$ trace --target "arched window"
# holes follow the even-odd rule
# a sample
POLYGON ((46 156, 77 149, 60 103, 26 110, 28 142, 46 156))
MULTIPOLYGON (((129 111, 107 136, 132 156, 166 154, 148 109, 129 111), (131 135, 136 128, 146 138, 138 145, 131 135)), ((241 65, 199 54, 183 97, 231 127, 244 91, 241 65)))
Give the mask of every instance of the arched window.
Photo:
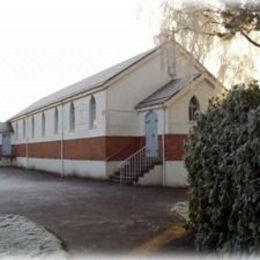
POLYGON ((59 113, 57 108, 55 108, 54 115, 54 133, 57 134, 58 133, 59 121, 59 113))
POLYGON ((191 121, 195 121, 196 119, 196 112, 200 111, 200 106, 198 101, 196 97, 194 96, 193 96, 190 101, 189 104, 189 120, 191 121))
POLYGON ((15 128, 16 126, 15 135, 16 139, 18 139, 19 135, 19 133, 18 122, 16 122, 15 128))
POLYGON ((45 123, 46 125, 45 119, 45 115, 46 114, 42 113, 42 136, 45 136, 45 131, 46 127, 45 123))
POLYGON ((70 124, 70 131, 74 131, 75 129, 75 107, 73 103, 71 103, 70 106, 70 116, 69 120, 70 124))
POLYGON ((96 102, 94 96, 91 96, 89 104, 89 124, 90 128, 92 128, 96 127, 96 102))
POLYGON ((34 116, 32 116, 31 121, 31 135, 33 139, 35 135, 35 121, 34 116))
POLYGON ((25 141, 26 137, 26 122, 24 118, 23 123, 23 138, 25 141))

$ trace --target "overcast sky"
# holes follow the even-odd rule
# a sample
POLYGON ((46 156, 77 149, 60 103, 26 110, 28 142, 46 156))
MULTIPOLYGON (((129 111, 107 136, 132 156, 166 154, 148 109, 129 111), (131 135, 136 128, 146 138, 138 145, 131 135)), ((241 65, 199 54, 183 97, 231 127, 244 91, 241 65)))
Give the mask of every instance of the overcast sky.
MULTIPOLYGON (((0 0, 1 5, 0 14, 0 83, 1 87, 0 122, 7 119, 38 99, 57 90, 67 86, 98 71, 153 47, 153 35, 158 31, 158 27, 151 21, 148 12, 143 10, 139 0, 54 0, 0 0)), ((154 0, 146 0, 148 4, 154 0)))

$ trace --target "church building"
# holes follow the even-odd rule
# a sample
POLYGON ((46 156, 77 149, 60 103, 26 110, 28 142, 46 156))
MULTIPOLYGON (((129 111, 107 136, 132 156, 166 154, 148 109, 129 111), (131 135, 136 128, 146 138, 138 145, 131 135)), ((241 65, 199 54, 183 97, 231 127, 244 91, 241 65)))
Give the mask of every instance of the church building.
POLYGON ((155 185, 181 187, 186 186, 188 174, 184 166, 183 157, 183 151, 184 143, 191 127, 195 124, 196 111, 206 111, 209 98, 219 94, 223 91, 223 86, 196 59, 177 43, 168 43, 152 49, 98 73, 37 101, 14 116, 6 123, 12 130, 10 142, 3 136, 2 150, 8 150, 12 156, 13 165, 29 169, 35 169, 58 174, 62 176, 72 175, 91 178, 104 179, 109 179, 118 183, 140 185, 155 185))

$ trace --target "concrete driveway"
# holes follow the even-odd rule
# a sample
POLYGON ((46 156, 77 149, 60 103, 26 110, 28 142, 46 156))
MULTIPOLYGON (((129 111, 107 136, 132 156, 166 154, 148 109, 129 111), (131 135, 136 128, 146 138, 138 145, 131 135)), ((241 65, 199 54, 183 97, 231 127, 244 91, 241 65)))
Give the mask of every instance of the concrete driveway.
POLYGON ((71 178, 65 178, 37 171, 31 171, 12 168, 0 168, 0 214, 17 214, 25 216, 42 225, 64 241, 65 247, 71 254, 86 253, 115 253, 130 252, 148 240, 164 231, 174 224, 175 218, 170 211, 171 207, 177 202, 187 199, 187 192, 182 189, 177 189, 146 187, 121 186, 110 182, 85 179, 71 178))

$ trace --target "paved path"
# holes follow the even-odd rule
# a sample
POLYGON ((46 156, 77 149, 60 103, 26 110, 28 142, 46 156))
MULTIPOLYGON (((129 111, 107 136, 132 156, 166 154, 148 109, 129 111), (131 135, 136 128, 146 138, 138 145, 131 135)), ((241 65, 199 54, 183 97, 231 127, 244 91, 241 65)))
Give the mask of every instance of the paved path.
POLYGON ((107 253, 111 252, 116 253, 129 252, 150 239, 164 231, 174 224, 175 219, 170 210, 174 203, 183 200, 187 199, 187 192, 182 189, 122 186, 104 181, 97 181, 85 179, 69 178, 65 178, 36 171, 31 171, 12 168, 0 168, 0 214, 17 214, 25 216, 38 223, 44 226, 58 237, 62 239, 66 247, 70 253, 107 253))

